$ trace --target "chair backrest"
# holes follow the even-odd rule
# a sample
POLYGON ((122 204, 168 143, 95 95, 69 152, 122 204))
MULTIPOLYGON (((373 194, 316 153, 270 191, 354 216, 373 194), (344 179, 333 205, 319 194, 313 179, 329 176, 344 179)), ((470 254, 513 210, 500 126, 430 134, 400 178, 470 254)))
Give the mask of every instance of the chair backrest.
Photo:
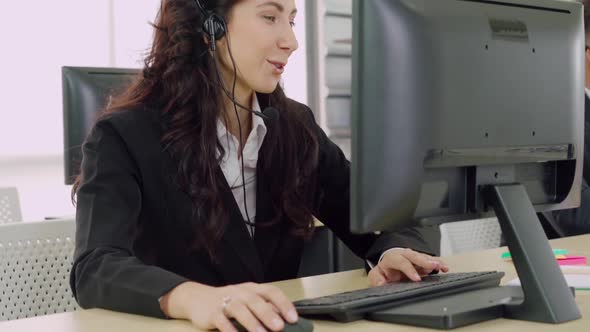
POLYGON ((0 224, 18 222, 22 220, 19 198, 17 189, 14 187, 7 187, 3 188, 0 188, 0 224))
POLYGON ((500 246, 501 238, 501 228, 496 218, 487 218, 485 219, 471 220, 465 221, 446 223, 440 225, 441 237, 441 256, 445 256, 457 254, 465 252, 495 248, 500 246))
POLYGON ((0 225, 0 321, 23 318, 76 310, 78 306, 72 295, 69 285, 69 274, 73 261, 75 220, 56 220, 37 222, 28 222, 0 225))

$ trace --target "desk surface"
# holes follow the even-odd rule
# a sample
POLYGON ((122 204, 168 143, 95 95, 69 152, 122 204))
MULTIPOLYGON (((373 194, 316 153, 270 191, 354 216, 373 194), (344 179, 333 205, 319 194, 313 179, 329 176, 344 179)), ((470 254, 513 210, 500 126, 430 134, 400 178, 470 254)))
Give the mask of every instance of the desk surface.
MULTIPOLYGON (((187 321, 169 321, 96 309, 92 309, 5 322, 0 324, 0 331, 28 332, 33 331, 93 332, 97 331, 124 332, 140 331, 144 332, 157 331, 183 332, 196 331, 187 321)), ((285 281, 274 283, 284 290, 289 298, 294 300, 331 294, 369 286, 363 269, 285 281)), ((523 332, 532 331, 536 332, 551 331, 590 331, 590 291, 577 291, 576 300, 583 314, 583 318, 575 321, 557 325, 536 323, 499 319, 461 328, 460 332, 477 331, 516 331, 523 332)), ((512 263, 501 261, 500 255, 504 248, 483 251, 447 257, 446 261, 454 272, 496 270, 504 271, 506 275, 502 281, 504 283, 517 276, 512 263)), ((365 321, 361 321, 345 324, 327 321, 316 321, 314 331, 322 332, 337 331, 434 331, 427 329, 365 321)), ((550 241, 553 247, 569 249, 570 253, 590 256, 590 235, 586 235, 550 241)))

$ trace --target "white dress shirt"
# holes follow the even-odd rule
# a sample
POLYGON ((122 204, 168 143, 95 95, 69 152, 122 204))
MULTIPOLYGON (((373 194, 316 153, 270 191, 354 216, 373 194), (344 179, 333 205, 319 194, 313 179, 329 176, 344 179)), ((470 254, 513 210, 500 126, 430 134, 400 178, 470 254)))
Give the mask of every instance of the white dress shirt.
MULTIPOLYGON (((259 151, 262 145, 267 132, 267 128, 263 120, 258 116, 251 114, 252 120, 252 129, 244 145, 242 156, 244 159, 244 172, 246 196, 245 199, 242 185, 241 162, 238 151, 239 144, 239 140, 228 131, 222 119, 218 119, 217 124, 217 132, 219 140, 225 152, 225 154, 220 166, 233 194, 235 200, 240 210, 244 220, 248 220, 246 213, 244 202, 246 203, 250 222, 254 222, 256 214, 256 171, 259 151)), ((260 111, 260 107, 255 93, 252 100, 251 109, 260 111)), ((252 227, 247 227, 252 236, 253 232, 252 227)), ((243 126, 241 130, 246 130, 243 126)))

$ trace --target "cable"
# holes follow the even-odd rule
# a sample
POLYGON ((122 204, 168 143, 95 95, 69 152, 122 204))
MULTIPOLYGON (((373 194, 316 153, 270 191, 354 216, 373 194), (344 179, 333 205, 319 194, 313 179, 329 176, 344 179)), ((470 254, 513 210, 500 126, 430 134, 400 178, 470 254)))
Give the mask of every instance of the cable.
POLYGON ((234 107, 235 114, 238 121, 239 134, 240 136, 239 140, 240 144, 241 166, 242 186, 244 198, 244 206, 248 224, 251 228, 251 233, 253 236, 254 232, 253 225, 250 218, 247 205, 246 186, 244 170, 245 166, 244 165, 243 146, 242 137, 242 130, 241 123, 238 112, 237 107, 237 103, 235 100, 235 91, 237 80, 237 69, 236 64, 231 51, 230 45, 230 38, 228 30, 224 20, 224 26, 226 30, 227 41, 226 44, 229 53, 233 68, 234 73, 232 87, 232 99, 234 107))
POLYGON ((248 225, 251 235, 254 236, 254 229, 255 225, 251 220, 249 214, 247 203, 246 184, 244 170, 245 166, 244 163, 244 159, 242 151, 243 146, 242 135, 242 130, 241 123, 237 109, 238 105, 242 108, 252 112, 255 112, 239 104, 235 99, 235 89, 237 81, 237 67, 229 45, 230 41, 230 38, 226 23, 223 21, 224 28, 226 29, 226 34, 227 40, 226 44, 232 64, 234 74, 232 82, 232 88, 231 97, 225 86, 218 65, 215 49, 213 49, 214 66, 217 75, 218 83, 228 98, 230 98, 234 106, 234 111, 238 122, 239 136, 239 140, 238 155, 240 156, 241 166, 242 190, 244 199, 243 202, 245 212, 247 220, 243 221, 248 225))

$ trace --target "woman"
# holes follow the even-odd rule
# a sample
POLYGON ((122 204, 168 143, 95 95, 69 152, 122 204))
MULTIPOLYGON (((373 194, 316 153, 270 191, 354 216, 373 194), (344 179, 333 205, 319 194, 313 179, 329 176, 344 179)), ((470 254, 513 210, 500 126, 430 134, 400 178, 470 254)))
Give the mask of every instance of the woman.
POLYGON ((440 260, 423 253, 429 250, 415 230, 383 235, 351 235, 348 230, 349 208, 349 164, 338 147, 331 142, 316 124, 309 108, 287 98, 278 84, 288 58, 298 47, 292 28, 296 12, 294 0, 227 0, 223 1, 163 0, 155 25, 154 41, 141 76, 129 90, 112 103, 93 128, 83 147, 82 172, 73 190, 77 200, 77 227, 75 261, 71 275, 71 287, 80 305, 85 308, 97 307, 159 317, 188 319, 200 328, 233 331, 229 318, 235 318, 250 331, 281 330, 285 322, 294 322, 298 318, 293 306, 278 288, 261 283, 296 277, 304 241, 313 232, 313 215, 322 221, 359 256, 378 264, 367 275, 373 286, 406 278, 414 280, 437 269, 448 270, 440 260), (252 111, 276 108, 261 115, 252 111))

